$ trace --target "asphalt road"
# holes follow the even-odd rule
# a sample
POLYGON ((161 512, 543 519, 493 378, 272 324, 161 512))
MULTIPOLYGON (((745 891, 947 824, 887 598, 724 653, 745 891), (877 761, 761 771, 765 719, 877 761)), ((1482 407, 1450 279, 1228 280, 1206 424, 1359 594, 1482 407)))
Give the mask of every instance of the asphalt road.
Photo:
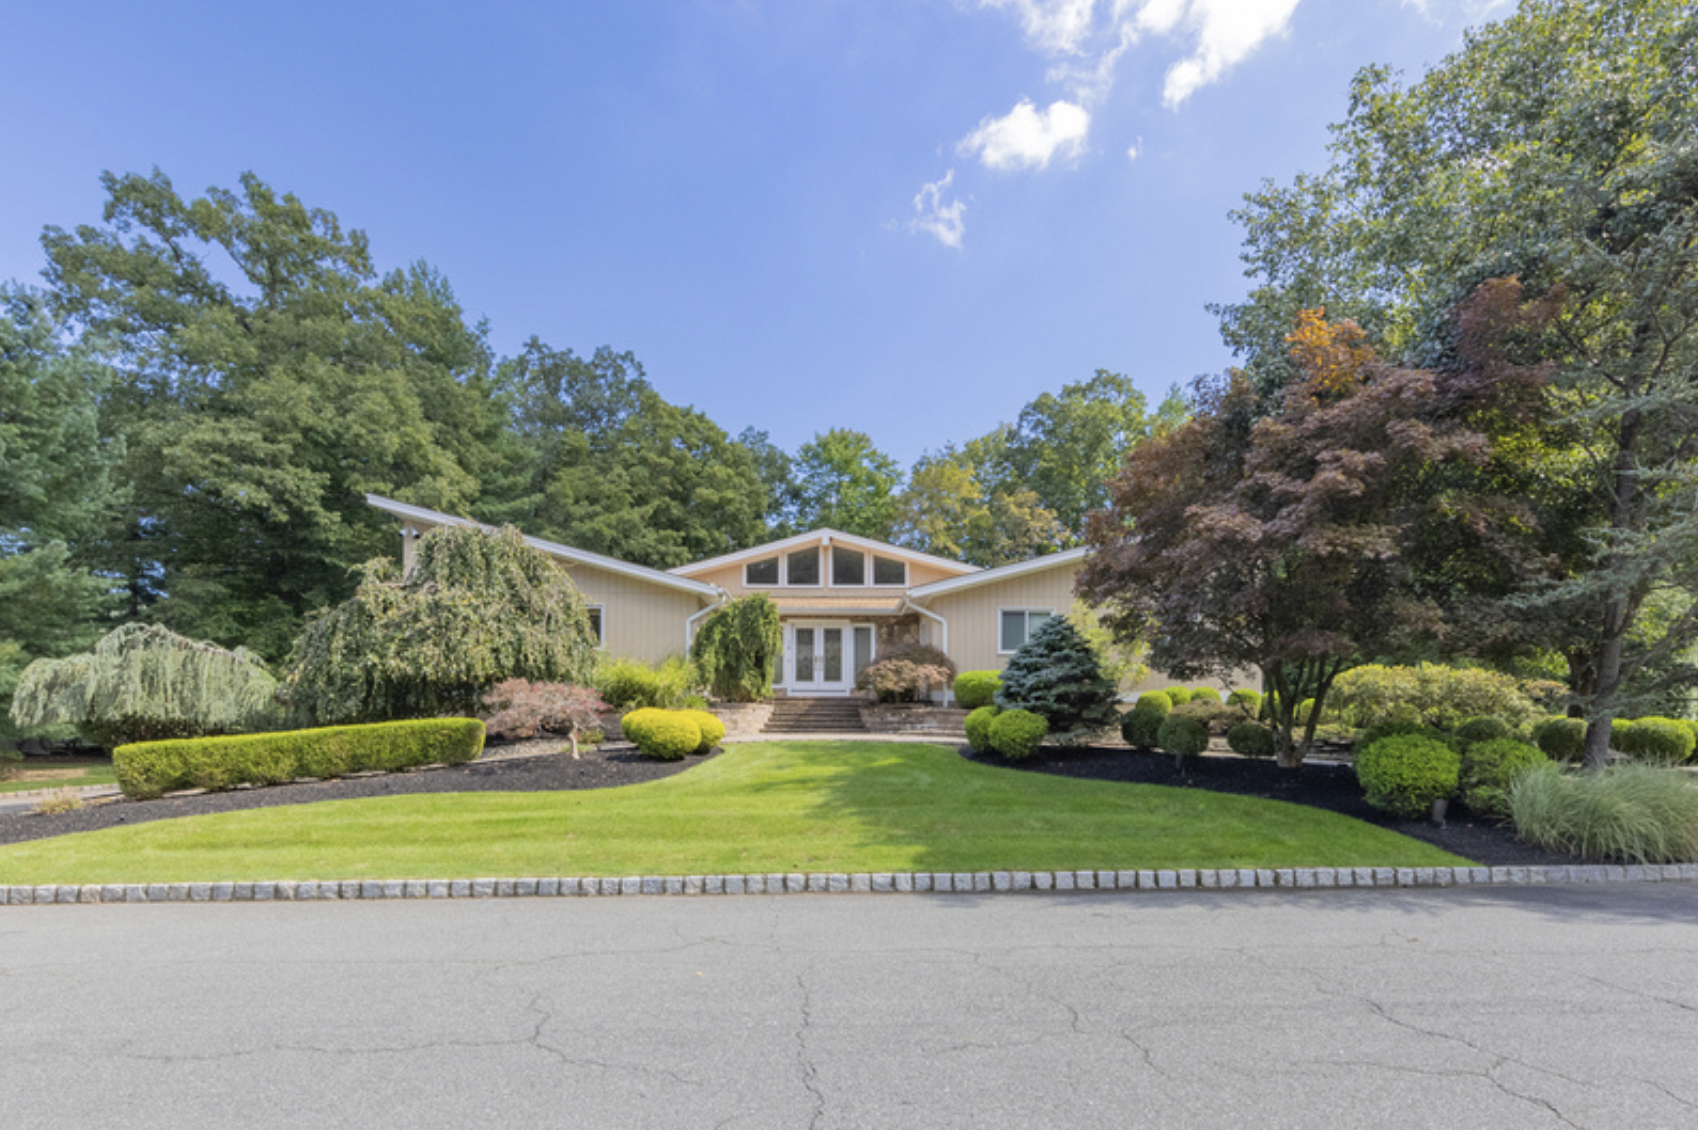
POLYGON ((1132 895, 850 896, 10 907, 0 910, 0 1128, 469 1127, 909 1128, 1284 1127, 1689 1128, 1698 1125, 1698 885, 1665 885, 1487 890, 1132 895))

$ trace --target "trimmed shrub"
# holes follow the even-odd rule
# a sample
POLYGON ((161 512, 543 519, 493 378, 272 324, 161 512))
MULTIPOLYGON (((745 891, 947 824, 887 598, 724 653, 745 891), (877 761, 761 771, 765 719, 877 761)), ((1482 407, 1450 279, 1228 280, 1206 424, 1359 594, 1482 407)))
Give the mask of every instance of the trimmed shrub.
POLYGON ((622 731, 628 739, 636 744, 640 753, 654 760, 671 761, 679 760, 699 749, 703 741, 702 730, 696 719, 691 716, 692 712, 644 708, 626 714, 621 720, 622 731))
POLYGON ((1230 692, 1226 700, 1228 705, 1245 708, 1253 715, 1259 712, 1262 704, 1262 696, 1260 692, 1250 689, 1237 689, 1230 692))
POLYGON ((1429 726, 1448 729, 1471 717, 1487 715, 1503 718, 1516 728, 1528 724, 1542 711, 1529 692, 1541 684, 1524 682, 1499 672, 1431 664, 1412 666, 1364 665, 1339 675, 1327 697, 1327 710, 1359 728, 1412 715, 1429 726))
POLYGON ((1006 711, 1024 709, 1045 717, 1049 733, 1066 742, 1118 725, 1118 689, 1102 675, 1096 651, 1070 620, 1056 615, 1042 623, 1011 658, 1003 672, 1001 686, 993 700, 1006 711))
POLYGON ((1001 688, 1002 680, 1000 671, 982 670, 963 672, 956 677, 952 688, 957 707, 971 711, 991 705, 996 691, 1001 688))
POLYGON ((1139 705, 1121 718, 1121 733, 1127 744, 1139 749, 1151 749, 1156 747, 1160 728, 1171 710, 1165 711, 1154 705, 1148 705, 1140 701, 1139 705))
POLYGON ((1170 700, 1170 705, 1176 707, 1190 701, 1193 696, 1192 691, 1183 687, 1170 687, 1158 692, 1165 695, 1170 700))
POLYGON ((990 730, 993 721, 1000 711, 993 705, 985 705, 977 708, 968 713, 963 723, 969 745, 976 753, 985 753, 991 751, 990 730))
POLYGON ((1635 720, 1621 732, 1620 722, 1612 732, 1612 745, 1623 753, 1640 760, 1672 764, 1677 764, 1686 760, 1693 754, 1695 742, 1693 732, 1684 721, 1654 716, 1635 720))
POLYGON ((1461 759, 1459 753, 1443 742, 1416 735, 1383 737, 1360 751, 1355 758, 1355 770, 1370 805, 1397 816, 1412 819, 1427 815, 1434 801, 1450 797, 1458 788, 1461 759))
POLYGON ((1493 716, 1477 716, 1464 721, 1454 729, 1453 734, 1463 745, 1511 738, 1514 734, 1508 722, 1493 716))
POLYGON ((989 731, 990 745, 995 752, 1010 760, 1020 760, 1035 755, 1049 729, 1047 719, 1033 712, 1019 709, 1003 711, 993 719, 989 731))
POLYGON ((1235 752, 1243 756, 1255 758, 1273 757, 1275 750, 1275 735, 1269 727, 1253 722, 1244 722, 1234 726, 1228 731, 1227 738, 1228 746, 1235 752))
POLYGON ((722 741, 726 734, 726 726, 719 718, 706 710, 696 709, 687 709, 680 712, 695 721, 700 731, 701 742, 693 752, 697 754, 707 754, 722 741))
POLYGON ((1548 764, 1550 760, 1536 746, 1509 738, 1498 738, 1475 742, 1465 747, 1462 756, 1459 783, 1462 801, 1477 814, 1499 817, 1509 817, 1508 790, 1519 777, 1541 765, 1548 764))
POLYGON ((1191 689, 1191 701, 1203 700, 1217 706, 1225 701, 1219 689, 1211 687, 1199 687, 1191 689))
POLYGON ((770 699, 782 645, 782 634, 777 607, 765 593, 759 593, 731 600, 708 617, 698 631, 690 654, 703 680, 714 695, 731 702, 755 702, 770 699))
POLYGON ((677 709, 683 707, 699 681, 693 666, 681 657, 673 655, 655 667, 632 658, 605 658, 597 667, 594 678, 595 688, 611 709, 625 711, 642 708, 677 709))
POLYGON ((1385 721, 1359 731, 1356 735, 1353 746, 1356 751, 1361 751, 1382 738, 1415 735, 1448 744, 1455 742, 1453 736, 1427 726, 1412 718, 1407 718, 1385 721))
POLYGON ((461 764, 475 759, 483 747, 485 731, 481 721, 465 718, 445 718, 333 727, 263 734, 143 742, 119 746, 112 756, 121 791, 134 799, 149 799, 170 791, 189 788, 227 789, 240 785, 279 784, 305 777, 326 778, 373 770, 394 770, 432 764, 461 764))
POLYGON ((1142 693, 1136 701, 1135 708, 1147 708, 1158 713, 1160 717, 1164 717, 1173 710, 1175 704, 1171 696, 1166 691, 1150 691, 1142 693))
POLYGON ((1535 727, 1534 736, 1535 744, 1552 760, 1566 762, 1578 761, 1583 752, 1587 725, 1584 719, 1564 717, 1552 717, 1535 727))
POLYGON ((1538 767, 1519 778, 1508 790, 1508 808, 1520 838, 1551 851, 1577 855, 1590 861, 1653 864, 1698 861, 1698 790, 1684 769, 1621 762, 1598 773, 1570 773, 1553 764, 1538 767))
POLYGON ((230 650, 178 635, 159 625, 126 624, 105 635, 89 652, 56 659, 37 659, 22 671, 12 697, 11 716, 20 727, 73 724, 86 740, 109 749, 129 743, 270 729, 280 720, 275 695, 278 685, 257 655, 242 648, 230 650))
POLYGON ((1163 750, 1182 758, 1199 754, 1207 750, 1210 734, 1207 726, 1199 721, 1176 711, 1163 720, 1157 734, 1157 745, 1163 750))

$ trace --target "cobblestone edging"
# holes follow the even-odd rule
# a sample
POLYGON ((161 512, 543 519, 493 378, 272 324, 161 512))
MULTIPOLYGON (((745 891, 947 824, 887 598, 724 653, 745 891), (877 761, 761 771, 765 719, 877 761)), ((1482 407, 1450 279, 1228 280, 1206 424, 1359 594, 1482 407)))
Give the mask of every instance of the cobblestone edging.
POLYGON ((0 905, 127 903, 445 899, 702 895, 881 893, 993 893, 1039 891, 1141 891, 1261 889, 1422 888, 1687 881, 1698 881, 1698 864, 1675 865, 1416 868, 1358 868, 929 873, 798 873, 595 878, 441 879, 227 882, 152 884, 0 886, 0 905))

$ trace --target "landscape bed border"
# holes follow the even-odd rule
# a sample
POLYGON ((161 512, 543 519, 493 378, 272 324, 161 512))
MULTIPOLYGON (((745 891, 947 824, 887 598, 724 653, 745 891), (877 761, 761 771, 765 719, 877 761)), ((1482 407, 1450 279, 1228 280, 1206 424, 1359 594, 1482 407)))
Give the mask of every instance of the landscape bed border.
POLYGON ((291 880, 193 883, 0 885, 0 905, 321 901, 432 900, 511 898, 837 894, 997 894, 1094 891, 1262 890, 1391 889, 1698 881, 1698 864, 1382 868, 1208 869, 953 872, 795 873, 549 878, 291 880))

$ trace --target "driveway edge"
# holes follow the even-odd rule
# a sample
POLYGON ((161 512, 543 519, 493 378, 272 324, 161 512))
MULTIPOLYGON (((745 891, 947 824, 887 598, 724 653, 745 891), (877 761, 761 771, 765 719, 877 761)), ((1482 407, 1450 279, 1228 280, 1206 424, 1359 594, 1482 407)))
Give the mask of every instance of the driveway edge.
POLYGON ((829 873, 791 873, 555 878, 421 879, 100 884, 0 885, 0 905, 452 899, 880 893, 911 894, 1106 891, 1390 889, 1698 881, 1698 864, 1420 868, 1335 868, 1178 870, 829 873))

